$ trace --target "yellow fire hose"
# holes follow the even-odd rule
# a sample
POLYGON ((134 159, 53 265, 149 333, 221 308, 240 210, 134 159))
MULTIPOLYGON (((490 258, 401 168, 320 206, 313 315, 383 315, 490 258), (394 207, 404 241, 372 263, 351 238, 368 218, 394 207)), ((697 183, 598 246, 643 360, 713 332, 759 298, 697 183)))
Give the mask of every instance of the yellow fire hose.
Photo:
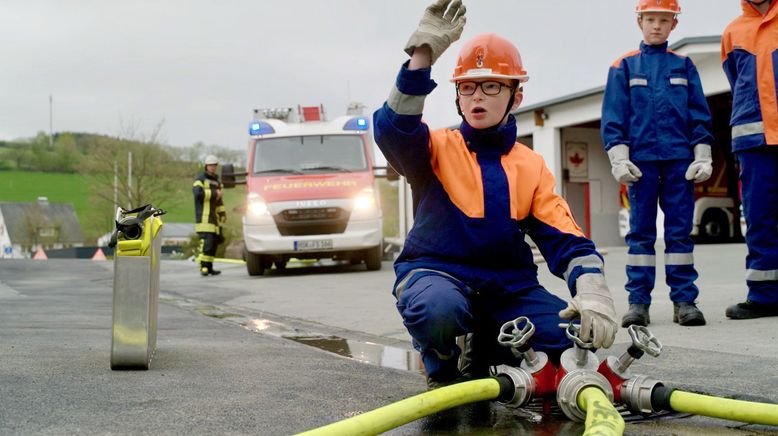
POLYGON ((606 436, 619 436, 623 434, 625 427, 625 423, 622 417, 601 389, 593 386, 589 386, 581 390, 577 398, 577 403, 580 408, 586 412, 585 427, 584 436, 591 436, 595 435, 606 436))
POLYGON ((673 390, 669 398, 669 404, 673 411, 742 422, 778 426, 778 404, 769 404, 723 398, 693 393, 677 390, 673 390))
POLYGON ((299 434, 308 436, 317 435, 376 435, 420 418, 451 408, 470 403, 498 398, 501 389, 500 384, 495 378, 487 378, 460 383, 440 388, 417 395, 351 418, 299 434))
MULTIPOLYGON (((455 407, 474 402, 498 399, 506 388, 497 378, 488 378, 461 383, 429 391, 357 416, 299 434, 298 436, 376 435, 426 416, 455 407)), ((623 419, 601 389, 594 387, 587 387, 582 390, 577 399, 579 407, 587 412, 584 435, 619 436, 623 434, 625 424, 623 419)))

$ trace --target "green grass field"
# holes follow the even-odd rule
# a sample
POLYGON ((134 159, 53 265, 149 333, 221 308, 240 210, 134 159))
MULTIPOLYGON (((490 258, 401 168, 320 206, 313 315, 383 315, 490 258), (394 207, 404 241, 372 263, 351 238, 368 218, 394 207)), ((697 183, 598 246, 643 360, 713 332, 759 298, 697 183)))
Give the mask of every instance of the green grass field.
MULTIPOLYGON (((35 202, 38 197, 47 197, 50 203, 69 203, 73 204, 87 238, 99 236, 99 231, 90 232, 84 221, 92 205, 89 198, 90 194, 85 178, 78 174, 72 174, 16 171, 0 171, 0 201, 11 202, 35 202)), ((384 217, 384 236, 397 236, 398 229, 397 210, 397 190, 388 184, 385 179, 379 179, 379 187, 384 217)), ((234 189, 226 189, 224 195, 225 205, 228 215, 228 226, 240 231, 240 218, 233 209, 245 202, 245 186, 238 186, 234 189)), ((191 198, 171 207, 159 206, 165 208, 168 212, 163 219, 167 222, 190 222, 194 220, 194 212, 191 198)), ((191 186, 191 180, 181 180, 187 187, 191 186)))
POLYGON ((50 203, 72 203, 78 216, 83 216, 90 206, 89 193, 86 180, 81 175, 75 174, 51 173, 19 171, 1 171, 0 176, 0 201, 11 202, 35 202, 38 197, 47 197, 50 203))

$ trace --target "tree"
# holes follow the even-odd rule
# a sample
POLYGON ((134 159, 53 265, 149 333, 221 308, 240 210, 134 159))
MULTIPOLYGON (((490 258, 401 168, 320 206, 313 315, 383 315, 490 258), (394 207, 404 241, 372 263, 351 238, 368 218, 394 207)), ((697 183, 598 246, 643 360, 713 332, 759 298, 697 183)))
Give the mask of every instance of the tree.
POLYGON ((137 123, 124 127, 122 136, 117 138, 101 137, 92 138, 88 153, 89 159, 82 159, 78 169, 86 178, 90 187, 94 206, 93 211, 86 219, 104 232, 110 231, 114 225, 113 220, 115 215, 114 194, 119 206, 130 209, 149 204, 162 209, 186 202, 191 201, 191 180, 197 169, 196 164, 175 159, 161 142, 162 121, 148 134, 140 134, 137 123), (114 178, 118 180, 118 189, 114 189, 114 178))

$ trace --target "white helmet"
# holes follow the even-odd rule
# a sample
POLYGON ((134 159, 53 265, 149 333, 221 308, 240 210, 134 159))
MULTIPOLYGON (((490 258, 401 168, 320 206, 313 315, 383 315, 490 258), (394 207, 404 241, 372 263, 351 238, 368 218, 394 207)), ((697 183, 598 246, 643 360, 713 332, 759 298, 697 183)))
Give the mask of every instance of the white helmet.
POLYGON ((217 157, 213 155, 207 155, 204 160, 204 165, 208 165, 217 164, 219 163, 217 157))

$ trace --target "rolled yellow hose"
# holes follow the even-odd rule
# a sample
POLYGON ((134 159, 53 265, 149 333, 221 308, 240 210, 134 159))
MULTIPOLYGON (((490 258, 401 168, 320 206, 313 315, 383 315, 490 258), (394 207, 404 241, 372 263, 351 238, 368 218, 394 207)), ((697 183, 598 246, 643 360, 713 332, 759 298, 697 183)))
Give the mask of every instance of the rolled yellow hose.
POLYGON ((304 436, 323 435, 376 435, 428 415, 465 404, 487 400, 496 399, 500 393, 500 384, 495 378, 487 378, 460 383, 426 392, 388 405, 360 415, 299 434, 304 436))
POLYGON ((674 411, 747 423, 778 426, 778 405, 723 398, 674 390, 671 394, 669 400, 671 407, 674 411))
POLYGON ((593 386, 587 386, 578 394, 577 403, 581 410, 586 411, 585 428, 583 435, 621 436, 624 432, 625 422, 612 403, 601 389, 593 386))

